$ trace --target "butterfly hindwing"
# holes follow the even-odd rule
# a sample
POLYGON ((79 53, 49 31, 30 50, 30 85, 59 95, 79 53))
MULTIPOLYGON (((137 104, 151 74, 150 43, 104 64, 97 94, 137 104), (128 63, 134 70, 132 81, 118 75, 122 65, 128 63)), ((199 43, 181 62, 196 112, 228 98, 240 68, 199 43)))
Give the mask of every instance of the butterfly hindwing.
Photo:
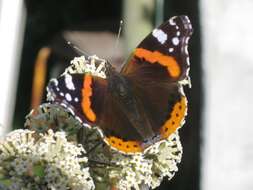
POLYGON ((100 121, 98 125, 102 129, 105 136, 105 141, 112 147, 118 150, 119 151, 126 153, 132 153, 139 152, 143 151, 143 148, 142 143, 143 139, 140 133, 138 132, 133 124, 129 119, 129 115, 125 112, 122 104, 121 104, 109 93, 107 96, 105 101, 104 112, 103 116, 100 121))
POLYGON ((150 122, 152 126, 152 128, 155 133, 157 137, 155 141, 161 140, 162 139, 166 139, 171 134, 177 130, 182 124, 187 110, 187 101, 185 95, 181 91, 181 86, 177 83, 148 83, 145 81, 138 81, 138 79, 131 79, 136 81, 133 86, 135 93, 137 101, 138 99, 139 104, 143 106, 143 115, 146 115, 150 122))

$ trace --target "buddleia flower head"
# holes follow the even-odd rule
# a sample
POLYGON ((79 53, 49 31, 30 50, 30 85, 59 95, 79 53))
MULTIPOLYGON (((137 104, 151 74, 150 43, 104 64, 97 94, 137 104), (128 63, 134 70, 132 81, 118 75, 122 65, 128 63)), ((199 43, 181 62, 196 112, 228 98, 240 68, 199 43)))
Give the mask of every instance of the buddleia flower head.
POLYGON ((70 189, 74 190, 89 189, 94 189, 94 184, 89 172, 89 168, 83 166, 87 164, 88 159, 84 156, 85 152, 83 147, 67 141, 66 136, 64 132, 54 132, 50 129, 47 133, 36 135, 34 131, 19 129, 21 130, 16 130, 8 134, 5 138, 0 141, 0 183, 3 188, 12 190, 29 189, 70 189))

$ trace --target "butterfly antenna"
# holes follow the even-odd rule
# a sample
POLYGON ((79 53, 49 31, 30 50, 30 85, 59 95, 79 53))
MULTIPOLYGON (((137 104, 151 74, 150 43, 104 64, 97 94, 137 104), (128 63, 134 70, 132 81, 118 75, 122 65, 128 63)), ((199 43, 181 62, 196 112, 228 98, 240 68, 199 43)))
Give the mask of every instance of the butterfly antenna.
POLYGON ((119 42, 119 39, 121 34, 123 23, 123 19, 122 21, 121 19, 120 24, 117 36, 116 42, 114 47, 113 52, 115 52, 119 42))
POLYGON ((87 57, 89 56, 89 54, 78 47, 74 44, 72 42, 68 41, 67 44, 71 47, 76 50, 80 53, 87 57))

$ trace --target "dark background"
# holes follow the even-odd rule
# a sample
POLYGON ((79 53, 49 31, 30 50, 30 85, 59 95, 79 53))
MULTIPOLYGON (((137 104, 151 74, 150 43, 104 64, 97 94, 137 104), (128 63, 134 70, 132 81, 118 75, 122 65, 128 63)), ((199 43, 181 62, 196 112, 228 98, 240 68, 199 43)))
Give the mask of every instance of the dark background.
MULTIPOLYGON (((119 0, 75 0, 71 1, 67 0, 26 0, 27 17, 20 71, 14 119, 13 122, 15 127, 23 125, 25 116, 30 110, 32 81, 33 77, 34 62, 40 48, 46 46, 52 46, 53 51, 49 59, 48 71, 57 63, 68 64, 73 57, 75 53, 70 50, 66 52, 66 46, 61 37, 61 32, 65 30, 106 31, 111 31, 117 33, 120 21, 123 14, 123 1, 119 0)), ((189 108, 188 115, 186 119, 186 123, 180 131, 181 140, 183 145, 183 158, 175 177, 170 181, 165 180, 158 189, 185 190, 199 190, 200 164, 200 151, 201 111, 203 99, 202 91, 200 54, 201 55, 199 22, 198 0, 164 0, 164 20, 176 15, 188 15, 192 23, 194 29, 194 33, 190 41, 189 51, 191 56, 191 67, 190 74, 192 81, 192 89, 186 89, 186 94, 189 100, 189 108)), ((156 10, 150 19, 154 20, 155 14, 160 10, 156 10)))

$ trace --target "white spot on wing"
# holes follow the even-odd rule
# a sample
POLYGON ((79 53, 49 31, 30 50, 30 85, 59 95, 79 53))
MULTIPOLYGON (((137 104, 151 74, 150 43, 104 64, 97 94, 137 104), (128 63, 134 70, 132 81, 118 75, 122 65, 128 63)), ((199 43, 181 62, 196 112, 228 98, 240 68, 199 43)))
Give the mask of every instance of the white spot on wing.
POLYGON ((185 18, 188 23, 190 23, 190 21, 188 17, 188 16, 183 17, 185 18))
POLYGON ((174 21, 174 17, 169 20, 170 25, 176 25, 176 23, 174 21))
POLYGON ((186 44, 185 48, 185 52, 188 56, 188 46, 186 44))
POLYGON ((60 92, 60 96, 64 96, 64 93, 60 92))
POLYGON ((173 45, 177 46, 179 43, 179 38, 178 37, 174 37, 173 39, 172 37, 172 41, 173 45))
POLYGON ((186 43, 187 44, 188 44, 190 37, 187 37, 185 41, 186 43))
POLYGON ((67 94, 66 92, 65 97, 67 101, 71 101, 72 99, 71 95, 68 93, 67 94))
POLYGON ((51 82, 52 82, 56 85, 54 86, 58 86, 58 80, 56 79, 52 79, 51 82))
POLYGON ((189 75, 190 68, 187 68, 186 72, 186 76, 190 76, 189 75))
POLYGON ((73 116, 75 114, 73 110, 72 109, 68 107, 67 109, 73 116))
MULTIPOLYGON (((91 128, 91 126, 85 123, 83 123, 83 126, 89 128, 91 128)), ((80 118, 79 117, 79 119, 80 119, 80 118)))
POLYGON ((169 48, 169 52, 173 52, 174 50, 174 48, 169 48))
POLYGON ((158 29, 154 29, 152 33, 152 34, 160 43, 164 44, 166 42, 167 38, 167 34, 162 31, 163 30, 158 29))
POLYGON ((62 103, 59 104, 65 108, 67 108, 67 105, 66 104, 62 102, 62 103))
POLYGON ((190 65, 190 61, 188 56, 186 59, 187 65, 190 65))
POLYGON ((75 87, 72 80, 72 76, 68 74, 66 74, 65 77, 65 81, 66 87, 70 90, 75 90, 75 87))
POLYGON ((78 102, 79 100, 76 96, 74 100, 76 102, 78 102))
POLYGON ((81 123, 83 123, 80 117, 76 116, 75 118, 81 123))

